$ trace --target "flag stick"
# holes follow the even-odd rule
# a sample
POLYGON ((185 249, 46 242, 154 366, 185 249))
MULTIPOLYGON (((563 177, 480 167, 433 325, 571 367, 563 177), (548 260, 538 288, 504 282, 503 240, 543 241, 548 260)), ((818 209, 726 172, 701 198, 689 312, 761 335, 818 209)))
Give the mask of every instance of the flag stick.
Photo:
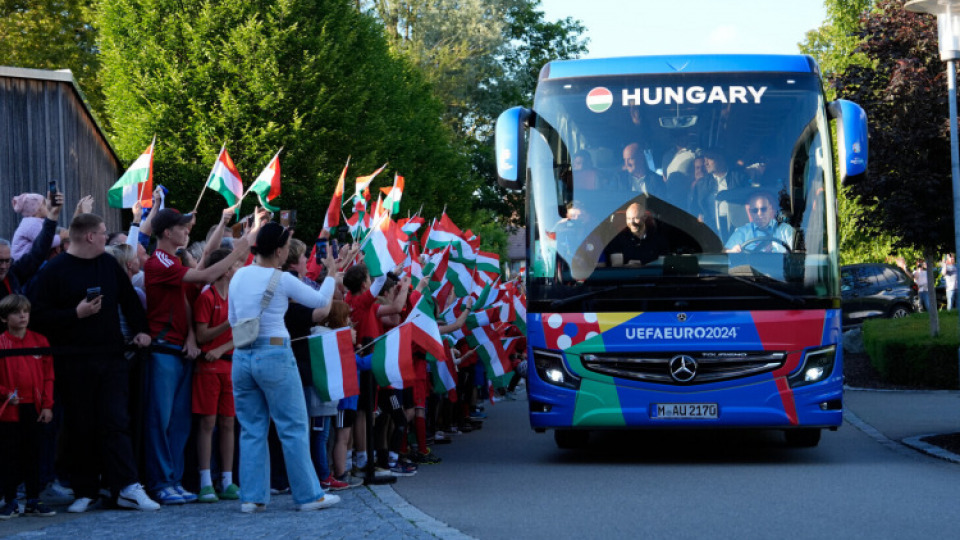
MULTIPOLYGON (((191 213, 195 213, 199 206, 201 200, 205 192, 210 179, 209 175, 208 178, 204 183, 203 187, 195 205, 191 213)), ((226 141, 224 142, 219 153, 218 152, 217 161, 219 159, 225 149, 226 141)), ((216 161, 214 166, 216 166, 216 161)), ((211 169, 211 174, 213 171, 211 169)))

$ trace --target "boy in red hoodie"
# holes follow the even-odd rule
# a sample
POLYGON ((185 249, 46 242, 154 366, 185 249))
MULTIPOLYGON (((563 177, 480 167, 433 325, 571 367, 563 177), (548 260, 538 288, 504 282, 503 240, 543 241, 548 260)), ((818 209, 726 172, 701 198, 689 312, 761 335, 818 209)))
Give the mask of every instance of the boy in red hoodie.
MULTIPOLYGON (((54 376, 52 356, 25 353, 21 355, 0 357, 0 442, 0 466, 2 470, 4 505, 0 510, 0 521, 18 516, 17 487, 21 480, 25 481, 27 503, 25 515, 50 516, 57 514, 39 501, 40 483, 40 465, 39 460, 43 423, 49 423, 52 417, 54 376)), ((27 298, 18 294, 11 294, 0 300, 0 318, 7 326, 7 331, 0 335, 0 350, 39 348, 50 348, 46 337, 28 330, 31 304, 27 298)))

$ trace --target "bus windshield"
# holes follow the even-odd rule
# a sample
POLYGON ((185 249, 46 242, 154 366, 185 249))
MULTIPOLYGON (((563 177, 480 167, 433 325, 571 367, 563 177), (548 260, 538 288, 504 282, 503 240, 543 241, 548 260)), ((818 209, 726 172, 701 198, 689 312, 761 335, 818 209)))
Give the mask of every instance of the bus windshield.
POLYGON ((542 80, 536 93, 528 153, 530 214, 529 241, 531 272, 528 282, 531 310, 569 312, 600 311, 838 308, 836 210, 829 125, 819 81, 814 73, 731 73, 633 75, 542 80))

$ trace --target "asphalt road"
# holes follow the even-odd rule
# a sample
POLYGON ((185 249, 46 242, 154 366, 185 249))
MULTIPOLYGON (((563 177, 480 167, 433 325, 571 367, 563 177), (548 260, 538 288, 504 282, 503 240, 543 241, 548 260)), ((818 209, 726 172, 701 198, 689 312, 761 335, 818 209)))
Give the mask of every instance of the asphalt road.
POLYGON ((489 417, 483 430, 457 436, 454 444, 435 448, 443 464, 422 467, 417 477, 400 479, 395 488, 411 505, 466 534, 480 539, 641 538, 887 538, 957 538, 960 513, 960 466, 919 454, 898 445, 884 445, 845 422, 838 432, 825 432, 817 449, 786 448, 780 432, 686 432, 611 433, 594 436, 586 451, 557 450, 551 434, 536 434, 528 427, 525 400, 485 406, 489 417))

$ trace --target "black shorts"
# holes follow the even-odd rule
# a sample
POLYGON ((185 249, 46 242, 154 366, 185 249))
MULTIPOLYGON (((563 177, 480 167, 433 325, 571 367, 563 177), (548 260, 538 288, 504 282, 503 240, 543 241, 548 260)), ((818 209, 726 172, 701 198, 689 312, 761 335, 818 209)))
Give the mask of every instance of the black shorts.
POLYGON ((336 427, 340 429, 347 428, 351 428, 354 426, 357 414, 357 410, 347 409, 337 411, 336 427))

